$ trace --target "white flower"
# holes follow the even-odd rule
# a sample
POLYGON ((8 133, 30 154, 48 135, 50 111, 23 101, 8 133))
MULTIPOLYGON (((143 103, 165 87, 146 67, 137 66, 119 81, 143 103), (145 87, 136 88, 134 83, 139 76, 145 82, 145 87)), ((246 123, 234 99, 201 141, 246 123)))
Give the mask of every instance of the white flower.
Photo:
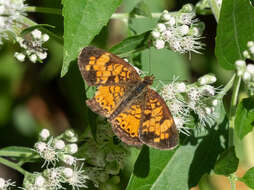
POLYGON ((186 86, 184 82, 180 82, 182 83, 176 83, 176 92, 181 93, 185 92, 186 90, 186 86))
POLYGON ((241 60, 237 60, 235 63, 236 66, 238 67, 242 67, 246 65, 245 62, 246 61, 241 60))
POLYGON ((77 144, 73 144, 75 143, 72 144, 68 144, 67 146, 67 150, 70 154, 74 154, 78 151, 78 147, 77 144))
POLYGON ((159 32, 163 32, 166 31, 166 27, 165 24, 159 23, 158 25, 157 23, 157 27, 159 31, 159 32))
POLYGON ((40 133, 39 135, 43 141, 47 140, 50 135, 50 133, 48 129, 43 129, 40 133))
POLYGON ((37 61, 37 56, 34 54, 33 54, 29 56, 30 61, 34 63, 37 61))
POLYGON ((43 34, 42 37, 43 42, 47 42, 49 39, 49 35, 47 34, 43 34))
POLYGON ((157 49, 161 49, 165 47, 165 42, 162 40, 159 39, 155 41, 155 46, 157 49))
POLYGON ((46 181, 44 177, 40 175, 36 177, 35 180, 35 185, 39 187, 43 187, 43 185, 44 185, 46 181))
POLYGON ((35 144, 35 147, 38 152, 39 153, 41 153, 47 148, 47 144, 43 142, 39 142, 35 144))
POLYGON ((69 165, 72 165, 76 163, 76 160, 73 156, 64 154, 62 158, 63 162, 69 165))
POLYGON ((252 53, 250 54, 254 54, 254 46, 253 46, 249 48, 249 51, 252 53))
POLYGON ((75 166, 74 170, 70 168, 65 168, 63 171, 65 177, 66 177, 65 179, 68 184, 69 182, 69 185, 71 185, 73 189, 78 188, 87 188, 86 184, 85 184, 89 178, 86 174, 85 176, 83 169, 82 171, 82 165, 79 169, 76 167, 75 166))
POLYGON ((153 30, 152 35, 155 39, 158 39, 160 36, 160 32, 156 31, 154 31, 153 30))
POLYGON ((205 110, 207 114, 211 114, 212 113, 212 109, 208 107, 206 107, 205 110))
POLYGON ((252 58, 251 57, 248 51, 246 50, 243 51, 243 56, 248 59, 252 58))
POLYGON ((198 79, 198 83, 201 85, 204 85, 211 84, 215 83, 217 79, 216 79, 215 75, 211 74, 207 74, 203 76, 198 79))
POLYGON ((247 47, 251 48, 252 47, 254 46, 254 42, 252 41, 248 41, 247 43, 247 47))
POLYGON ((11 186, 15 186, 15 183, 13 182, 10 181, 12 180, 6 180, 0 177, 0 190, 9 190, 11 186))
POLYGON ((47 58, 47 52, 37 52, 37 57, 38 55, 39 59, 43 60, 47 58))
POLYGON ((15 52, 14 56, 18 61, 23 62, 24 62, 25 58, 25 55, 22 53, 15 52))
POLYGON ((213 107, 214 106, 217 106, 218 104, 218 100, 216 99, 215 98, 212 102, 213 107))
POLYGON ((243 76, 243 80, 248 81, 251 79, 251 74, 247 71, 245 72, 244 72, 243 76))
POLYGON ((254 65, 252 64, 248 64, 246 70, 248 72, 253 75, 254 75, 254 65))
POLYGON ((189 30, 190 30, 189 27, 190 26, 184 25, 183 25, 179 27, 179 30, 182 35, 184 35, 188 34, 189 30))
POLYGON ((42 32, 37 29, 36 29, 31 32, 32 36, 36 39, 41 39, 42 35, 42 32))
POLYGON ((175 25, 176 23, 176 21, 174 17, 172 16, 167 20, 169 21, 165 22, 166 25, 171 27, 175 25))
POLYGON ((54 145, 54 149, 55 148, 59 150, 63 150, 65 146, 65 142, 62 140, 56 140, 54 145))

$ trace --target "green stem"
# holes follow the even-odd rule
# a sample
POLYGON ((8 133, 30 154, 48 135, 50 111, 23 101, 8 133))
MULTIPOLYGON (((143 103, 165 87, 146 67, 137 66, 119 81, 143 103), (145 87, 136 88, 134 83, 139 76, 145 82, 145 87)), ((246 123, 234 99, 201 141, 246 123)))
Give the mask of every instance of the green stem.
MULTIPOLYGON (((111 19, 128 19, 129 17, 129 13, 114 13, 111 17, 111 19)), ((160 18, 161 14, 162 13, 152 13, 152 17, 155 18, 160 18)), ((145 16, 137 15, 134 17, 139 18, 147 18, 145 16)))
POLYGON ((220 13, 220 8, 218 4, 217 0, 209 0, 209 3, 214 16, 218 24, 220 13))
POLYGON ((222 99, 232 87, 233 86, 236 75, 235 73, 231 78, 229 82, 228 82, 217 96, 218 99, 222 99))
POLYGON ((33 12, 42 13, 51 14, 62 15, 62 11, 61 9, 53 8, 40 7, 34 6, 27 6, 26 8, 26 12, 33 12))
POLYGON ((234 174, 232 174, 227 178, 229 178, 230 184, 230 190, 236 190, 236 182, 235 184, 236 178, 234 174))
POLYGON ((16 170, 25 176, 25 175, 30 174, 30 173, 25 170, 19 166, 19 165, 8 160, 1 157, 0 158, 0 163, 11 168, 16 170))
POLYGON ((234 146, 234 133, 233 133, 235 125, 235 118, 237 103, 238 97, 241 81, 241 77, 237 76, 236 77, 234 81, 233 90, 231 101, 229 116, 229 140, 228 145, 229 147, 234 146))

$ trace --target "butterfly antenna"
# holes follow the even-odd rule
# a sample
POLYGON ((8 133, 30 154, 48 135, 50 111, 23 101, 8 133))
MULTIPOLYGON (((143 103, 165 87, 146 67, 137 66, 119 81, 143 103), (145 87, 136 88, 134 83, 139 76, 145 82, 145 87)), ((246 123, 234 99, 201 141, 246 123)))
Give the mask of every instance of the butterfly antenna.
POLYGON ((149 47, 149 75, 151 75, 151 47, 149 47))

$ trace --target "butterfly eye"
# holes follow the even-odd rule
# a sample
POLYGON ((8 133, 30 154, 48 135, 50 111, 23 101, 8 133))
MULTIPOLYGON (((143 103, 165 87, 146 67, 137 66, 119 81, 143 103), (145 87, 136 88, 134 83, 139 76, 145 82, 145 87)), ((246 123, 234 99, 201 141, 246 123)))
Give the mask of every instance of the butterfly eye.
POLYGON ((127 131, 130 131, 130 128, 127 128, 127 131))

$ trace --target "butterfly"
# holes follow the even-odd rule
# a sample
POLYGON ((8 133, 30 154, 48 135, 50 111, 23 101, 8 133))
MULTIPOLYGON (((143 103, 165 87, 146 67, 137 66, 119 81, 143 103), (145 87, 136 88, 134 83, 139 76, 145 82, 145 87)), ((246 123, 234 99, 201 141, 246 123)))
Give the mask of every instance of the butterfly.
POLYGON ((94 112, 106 118, 111 125, 114 133, 126 144, 137 146, 144 144, 157 149, 173 149, 178 143, 179 136, 172 116, 169 109, 161 96, 155 91, 149 87, 153 83, 154 77, 152 76, 146 76, 142 79, 134 67, 124 60, 113 54, 94 47, 85 47, 80 53, 78 60, 79 69, 84 80, 89 86, 96 86, 97 88, 94 97, 86 101, 87 106, 94 112))

